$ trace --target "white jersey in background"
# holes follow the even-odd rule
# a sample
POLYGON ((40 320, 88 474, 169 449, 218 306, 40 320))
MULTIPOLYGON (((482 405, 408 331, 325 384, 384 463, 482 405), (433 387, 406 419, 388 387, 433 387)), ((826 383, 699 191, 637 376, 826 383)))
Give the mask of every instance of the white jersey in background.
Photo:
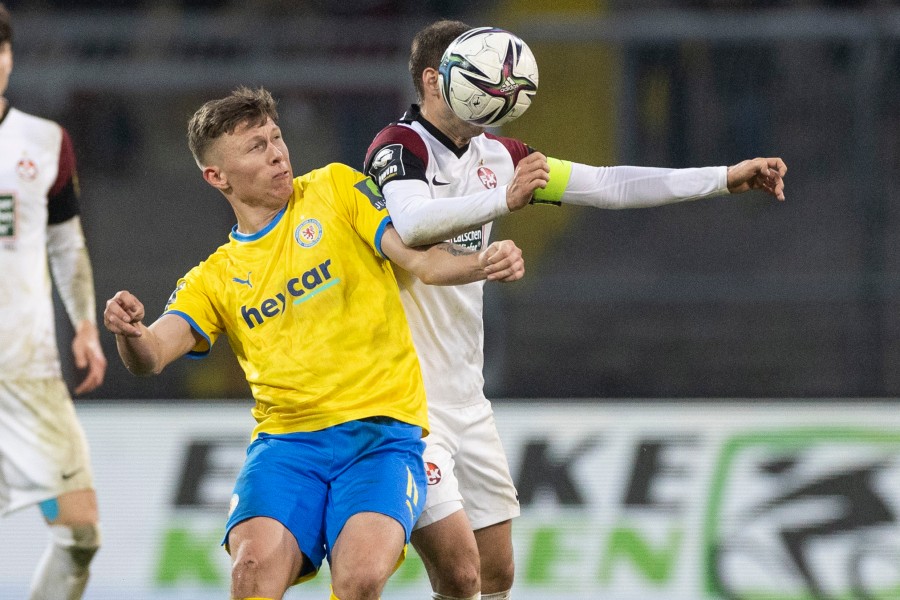
POLYGON ((74 157, 71 143, 65 131, 56 123, 10 108, 5 115, 0 114, 0 275, 0 380, 53 378, 62 376, 56 340, 47 252, 48 224, 60 223, 78 215, 74 157))

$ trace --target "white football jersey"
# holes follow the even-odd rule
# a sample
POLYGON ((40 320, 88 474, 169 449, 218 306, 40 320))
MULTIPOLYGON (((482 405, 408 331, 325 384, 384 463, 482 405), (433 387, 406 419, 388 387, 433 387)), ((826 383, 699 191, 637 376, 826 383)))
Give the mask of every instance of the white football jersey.
MULTIPOLYGON (((472 138, 466 147, 458 150, 453 142, 418 114, 418 107, 413 107, 400 122, 390 125, 378 134, 367 152, 365 170, 381 188, 391 181, 420 180, 426 183, 433 198, 455 198, 492 190, 502 193, 502 201, 505 208, 505 191, 498 189, 511 182, 517 163, 532 150, 517 140, 485 134, 472 138)), ((484 334, 483 311, 483 281, 457 286, 434 286, 424 284, 414 276, 396 268, 402 299, 420 361, 429 404, 438 404, 444 407, 469 405, 486 401, 483 391, 484 334)), ((491 222, 457 236, 448 241, 479 251, 489 243, 491 222)), ((389 206, 395 221, 400 216, 389 206)))
POLYGON ((8 380, 59 377, 61 372, 56 342, 50 278, 47 260, 47 224, 61 222, 78 214, 74 156, 68 136, 58 124, 10 108, 4 117, 0 112, 0 274, 0 315, 0 379, 8 380))

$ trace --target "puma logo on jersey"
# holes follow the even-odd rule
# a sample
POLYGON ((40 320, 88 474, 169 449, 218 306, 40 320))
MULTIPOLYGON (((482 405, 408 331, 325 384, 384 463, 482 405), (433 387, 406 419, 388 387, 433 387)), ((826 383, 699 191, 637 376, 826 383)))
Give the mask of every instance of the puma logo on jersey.
POLYGON ((251 329, 258 325, 262 325, 265 320, 279 315, 285 312, 289 299, 294 305, 308 300, 319 293, 340 282, 340 278, 335 280, 329 270, 332 261, 329 259, 297 277, 289 279, 286 285, 286 293, 280 292, 271 297, 264 300, 256 307, 249 307, 245 305, 241 307, 241 315, 247 325, 251 329))
POLYGON ((242 279, 235 277, 231 280, 234 282, 241 284, 246 285, 251 288, 253 288, 253 286, 250 280, 250 276, 252 272, 248 272, 247 277, 246 279, 242 279))

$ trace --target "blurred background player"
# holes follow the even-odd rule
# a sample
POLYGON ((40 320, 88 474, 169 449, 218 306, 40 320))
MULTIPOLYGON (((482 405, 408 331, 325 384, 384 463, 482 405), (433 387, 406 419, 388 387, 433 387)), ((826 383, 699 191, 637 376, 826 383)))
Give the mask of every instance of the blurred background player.
MULTIPOLYGON (((364 169, 380 186, 398 234, 407 245, 429 244, 446 239, 478 251, 488 241, 493 219, 523 207, 533 200, 554 204, 565 203, 609 209, 646 207, 760 189, 783 201, 784 162, 778 158, 757 158, 729 167, 670 169, 625 166, 600 168, 548 158, 518 140, 495 136, 455 115, 441 96, 438 70, 443 53, 453 40, 471 27, 458 21, 438 21, 418 31, 412 43, 409 65, 419 103, 378 134, 368 149, 364 169)), ((465 599, 508 600, 515 575, 510 519, 519 515, 519 503, 489 403, 483 392, 483 350, 482 283, 440 288, 423 286, 414 275, 398 270, 401 295, 420 359, 427 393, 431 432, 426 438, 425 460, 429 481, 426 505, 411 538, 427 569, 436 600, 465 599)))
POLYGON ((87 372, 74 391, 76 395, 94 390, 102 383, 107 363, 98 339, 92 271, 79 218, 78 188, 73 148, 68 133, 57 124, 16 110, 2 95, 6 90, 13 64, 11 19, 8 10, 0 3, 0 274, 0 449, 0 515, 31 505, 39 505, 53 535, 32 582, 31 599, 81 599, 88 579, 90 563, 100 544, 97 504, 87 443, 62 375, 56 340, 48 260, 54 283, 75 331, 72 346, 75 366, 87 372))
POLYGON ((412 527, 422 507, 425 485, 421 436, 428 428, 424 386, 389 259, 425 280, 446 285, 482 280, 516 281, 525 273, 520 251, 508 240, 474 253, 444 243, 418 250, 405 247, 392 227, 382 199, 366 176, 342 164, 332 164, 295 179, 273 99, 265 89, 240 88, 228 96, 202 105, 189 124, 190 148, 205 180, 224 195, 238 219, 228 242, 179 281, 163 315, 147 328, 143 304, 127 290, 108 300, 103 322, 116 337, 119 354, 131 372, 143 375, 157 374, 181 355, 206 356, 219 335, 226 334, 256 398, 254 438, 235 486, 224 541, 232 557, 232 598, 281 598, 289 586, 315 575, 326 556, 331 567, 333 598, 375 599, 404 555, 412 527))

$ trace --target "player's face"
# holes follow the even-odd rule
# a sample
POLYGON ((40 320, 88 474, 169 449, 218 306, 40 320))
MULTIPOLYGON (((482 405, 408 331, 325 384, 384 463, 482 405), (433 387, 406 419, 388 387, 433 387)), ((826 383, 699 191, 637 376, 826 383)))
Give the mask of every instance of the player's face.
POLYGON ((444 100, 440 87, 438 73, 436 69, 429 68, 424 71, 422 77, 424 95, 421 106, 424 116, 457 143, 460 147, 468 142, 472 138, 482 134, 484 129, 479 126, 464 121, 455 114, 444 100))
POLYGON ((440 103, 436 103, 436 107, 440 114, 441 118, 454 133, 456 135, 467 140, 483 133, 485 128, 468 122, 457 116, 441 96, 440 103))
POLYGON ((7 89, 9 77, 13 66, 13 61, 11 45, 8 41, 0 44, 0 95, 3 95, 7 89))
POLYGON ((280 207, 287 201, 293 192, 293 176, 288 149, 282 137, 281 129, 269 118, 264 125, 244 124, 237 127, 233 133, 221 136, 217 141, 216 152, 221 174, 237 199, 246 204, 254 206, 280 207))

